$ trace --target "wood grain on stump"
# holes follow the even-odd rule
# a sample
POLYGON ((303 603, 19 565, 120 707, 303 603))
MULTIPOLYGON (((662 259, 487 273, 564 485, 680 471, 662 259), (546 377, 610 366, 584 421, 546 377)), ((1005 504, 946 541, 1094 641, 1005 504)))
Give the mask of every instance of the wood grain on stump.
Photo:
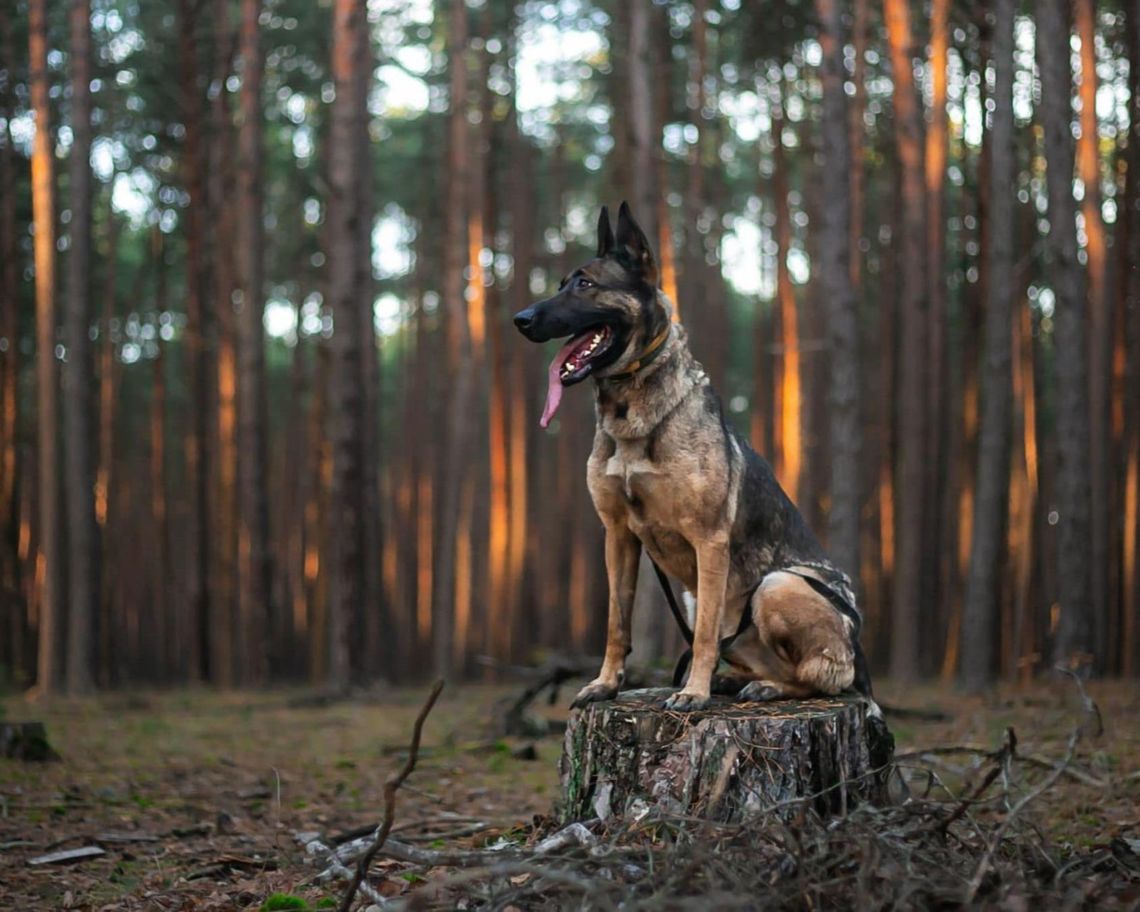
POLYGON ((729 698, 714 698, 708 709, 690 713, 667 712, 662 705, 670 689, 648 689, 622 692, 615 701, 594 704, 572 714, 567 727, 560 767, 564 820, 640 815, 646 810, 734 823, 771 811, 789 817, 807 803, 822 815, 842 814, 861 801, 887 803, 886 782, 893 752, 893 740, 882 721, 868 715, 868 705, 857 695, 766 703, 735 703, 729 698))

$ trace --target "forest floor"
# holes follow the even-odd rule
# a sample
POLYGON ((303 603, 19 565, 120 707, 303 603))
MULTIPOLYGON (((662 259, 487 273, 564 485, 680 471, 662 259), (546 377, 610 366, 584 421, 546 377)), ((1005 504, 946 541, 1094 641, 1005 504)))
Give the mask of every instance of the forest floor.
MULTIPOLYGON (((330 908, 343 887, 311 883, 316 872, 293 837, 299 831, 319 831, 327 840, 376 823, 382 814, 384 780, 404 759, 412 726, 428 688, 377 690, 350 700, 328 701, 309 691, 273 691, 254 694, 195 691, 115 693, 84 700, 31 704, 16 695, 0 701, 0 720, 42 720, 61 761, 43 764, 0 760, 0 910, 99 910, 109 912, 261 909, 273 893, 300 897, 297 908, 330 908), (37 855, 98 845, 106 854, 70 865, 28 864, 37 855)), ((467 686, 447 688, 426 723, 418 766, 398 795, 393 836, 422 847, 469 847, 525 837, 551 815, 557 795, 560 738, 506 739, 494 736, 491 722, 515 687, 467 686)), ((1071 769, 1029 813, 1048 843, 1066 853, 1094 853, 1119 844, 1140 853, 1140 690, 1134 683, 1101 682, 1089 687, 1104 719, 1104 734, 1080 742, 1071 769)), ((1058 682, 967 698, 933 688, 878 688, 882 703, 941 712, 939 720, 888 716, 901 755, 936 747, 998 748, 1009 725, 1017 731, 1019 755, 1059 760, 1081 711, 1073 686, 1058 682)), ((374 865, 372 882, 385 897, 416 892, 431 882, 432 871, 381 858, 374 865)), ((982 754, 950 752, 927 758, 947 781, 963 781, 981 768, 982 754)), ((1140 900, 1140 884, 1127 877, 1111 907, 1135 909, 1140 900)), ((566 710, 541 704, 536 712, 563 719, 566 710)), ((573 688, 560 693, 559 705, 568 704, 573 688)))

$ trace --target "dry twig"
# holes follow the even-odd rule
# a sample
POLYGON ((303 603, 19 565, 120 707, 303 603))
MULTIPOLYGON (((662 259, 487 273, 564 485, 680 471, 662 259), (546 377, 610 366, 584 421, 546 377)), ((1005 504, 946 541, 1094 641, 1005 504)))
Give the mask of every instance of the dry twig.
POLYGON ((404 781, 414 769, 418 755, 423 725, 441 692, 445 682, 441 679, 436 682, 418 715, 413 726, 413 734, 406 763, 398 773, 388 779, 385 785, 385 804, 384 817, 370 846, 359 860, 356 870, 339 906, 339 912, 349 912, 356 893, 364 880, 371 863, 386 841, 394 823, 396 793, 404 781))

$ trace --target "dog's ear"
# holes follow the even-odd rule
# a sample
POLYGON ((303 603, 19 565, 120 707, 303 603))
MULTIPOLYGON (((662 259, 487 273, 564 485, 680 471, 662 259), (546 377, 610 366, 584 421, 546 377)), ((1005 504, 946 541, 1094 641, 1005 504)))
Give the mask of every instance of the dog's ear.
POLYGON ((653 287, 657 286, 658 272, 652 248, 644 232, 631 213, 628 203, 623 201, 619 210, 616 238, 617 252, 626 261, 626 265, 640 272, 645 282, 653 287))
POLYGON ((609 254, 615 245, 615 239, 609 216, 608 207, 603 205, 600 214, 598 222, 597 231, 598 238, 597 245, 597 257, 602 258, 609 254))

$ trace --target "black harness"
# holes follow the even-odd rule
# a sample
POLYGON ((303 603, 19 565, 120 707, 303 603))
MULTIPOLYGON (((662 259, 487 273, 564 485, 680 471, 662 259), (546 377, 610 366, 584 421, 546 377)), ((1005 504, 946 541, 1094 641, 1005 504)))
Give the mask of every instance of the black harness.
MULTIPOLYGON (((826 599, 853 624, 851 639, 854 653, 855 675, 853 686, 859 692, 869 697, 872 695, 869 672, 859 639, 862 622, 861 616, 851 603, 833 588, 812 575, 788 568, 781 568, 780 572, 791 574, 805 581, 813 590, 826 599)), ((673 677, 673 686, 680 687, 692 662, 694 634, 677 600, 666 574, 656 562, 649 559, 667 600, 670 610, 688 646, 676 662, 673 677)), ((761 583, 757 584, 747 595, 744 610, 736 631, 720 640, 718 656, 722 656, 753 623, 748 604, 761 583)))

